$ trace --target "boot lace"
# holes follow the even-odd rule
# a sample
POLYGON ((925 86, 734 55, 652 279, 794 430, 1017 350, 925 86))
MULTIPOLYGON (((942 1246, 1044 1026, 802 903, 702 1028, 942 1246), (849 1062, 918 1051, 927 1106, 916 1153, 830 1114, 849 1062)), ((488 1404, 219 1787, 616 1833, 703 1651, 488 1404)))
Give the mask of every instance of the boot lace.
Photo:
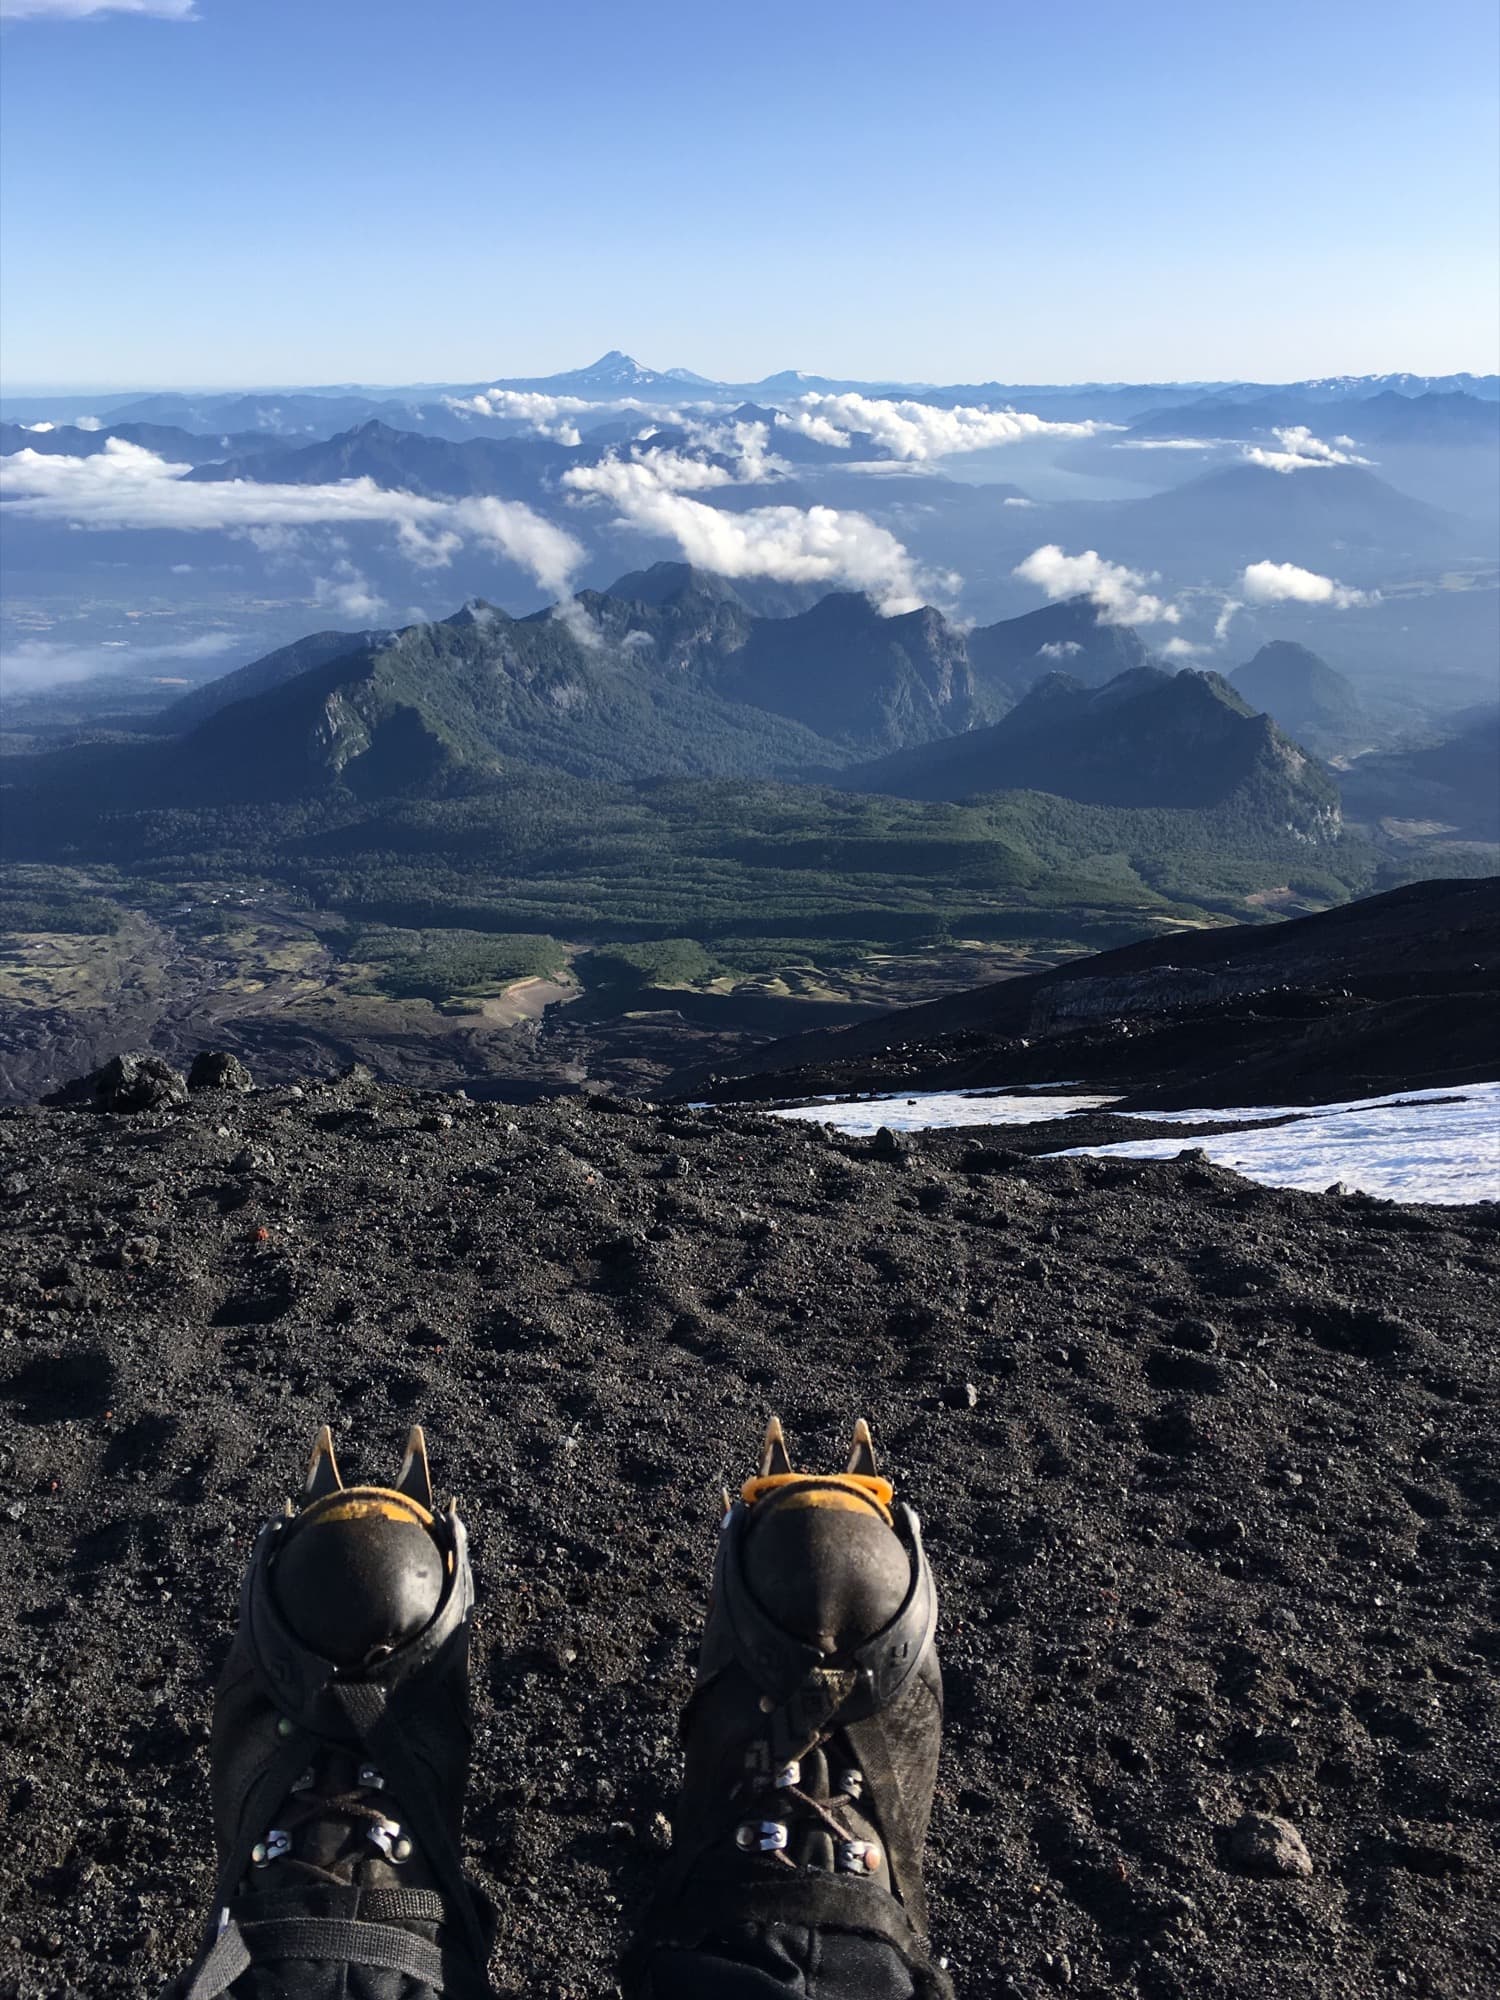
POLYGON ((750 1779, 751 1796, 770 1803, 766 1793, 774 1794, 775 1818, 745 1819, 736 1828, 736 1843, 742 1852, 756 1853, 785 1868, 797 1870, 801 1864, 788 1851, 791 1829, 787 1822, 793 1818, 827 1832, 833 1844, 834 1865, 839 1872, 872 1873, 881 1865, 879 1846, 863 1838, 844 1815, 863 1799, 863 1775, 846 1760, 836 1787, 804 1784, 804 1766, 811 1764, 816 1780, 828 1771, 827 1749, 834 1733, 826 1731, 818 1735, 800 1757, 750 1779))
POLYGON ((372 1858, 371 1849, 396 1866, 408 1859, 414 1846, 399 1822, 373 1802, 384 1788, 384 1777, 371 1765, 361 1765, 351 1784, 319 1787, 316 1771, 310 1768, 296 1782, 278 1816, 278 1822, 252 1850, 252 1863, 259 1870, 276 1864, 279 1872, 334 1888, 350 1887, 359 1862, 372 1858), (342 1822, 351 1834, 362 1828, 363 1842, 325 1865, 295 1852, 295 1835, 304 1827, 342 1822))

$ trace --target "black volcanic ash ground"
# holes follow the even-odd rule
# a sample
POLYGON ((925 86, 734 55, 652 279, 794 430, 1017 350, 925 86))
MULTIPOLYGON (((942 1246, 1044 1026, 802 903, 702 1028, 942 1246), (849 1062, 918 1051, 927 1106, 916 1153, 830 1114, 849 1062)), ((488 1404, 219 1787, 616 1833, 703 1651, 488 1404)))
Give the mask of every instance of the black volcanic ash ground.
POLYGON ((968 2000, 1068 1991, 1100 2000, 1486 2000, 1500 1988, 1497 1748, 1500 1208, 1429 1209, 1265 1190, 1203 1164, 1028 1160, 990 1134, 930 1136, 893 1156, 803 1125, 575 1099, 517 1111, 381 1089, 357 1080, 293 1091, 201 1092, 175 1113, 0 1113, 1 1622, 7 1914, 0 1921, 0 1994, 36 1999, 151 1992, 188 1950, 212 1882, 205 1761, 210 1695, 256 1524, 290 1489, 318 1421, 332 1419, 346 1476, 389 1477, 409 1421, 427 1424, 438 1482, 463 1497, 481 1597, 469 1852, 502 1909, 496 1992, 540 2000, 605 1996, 659 1859, 677 1771, 674 1718, 687 1689, 716 1530, 718 1489, 747 1475, 768 1410, 780 1411, 798 1456, 832 1466, 858 1413, 926 1527, 940 1588, 949 1716, 931 1856, 934 1928, 968 2000), (1290 1821, 1311 1857, 1311 1877, 1254 1873, 1232 1830, 1257 1810, 1290 1821))

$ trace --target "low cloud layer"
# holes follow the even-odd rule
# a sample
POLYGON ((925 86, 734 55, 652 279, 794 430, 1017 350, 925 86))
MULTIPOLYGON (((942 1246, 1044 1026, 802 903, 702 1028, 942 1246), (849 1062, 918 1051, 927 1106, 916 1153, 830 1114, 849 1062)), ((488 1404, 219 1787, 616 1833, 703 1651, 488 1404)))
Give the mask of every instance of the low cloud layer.
POLYGON ((156 642, 118 641, 86 642, 29 638, 7 645, 0 653, 0 690, 13 696, 111 675, 159 672, 170 677, 175 666, 221 657, 243 643, 231 632, 210 632, 188 640, 156 642))
POLYGON ((1267 560, 1248 565, 1243 571, 1240 586, 1245 600, 1253 605, 1287 602, 1328 606, 1339 610, 1375 602, 1375 594, 1348 587, 1335 579, 1286 562, 1278 563, 1267 560))
POLYGON ((391 527, 401 552, 419 568, 443 568, 467 541, 477 542, 525 569, 541 588, 558 597, 567 593, 585 554, 575 537, 522 503, 489 497, 438 500, 380 487, 369 477, 309 486, 248 481, 187 482, 187 466, 173 464, 140 447, 112 437, 101 454, 86 458, 43 455, 27 448, 0 461, 0 490, 7 510, 93 529, 166 529, 241 533, 266 551, 305 528, 360 524, 391 527))
POLYGON ((0 20, 45 18, 56 19, 84 19, 110 13, 128 14, 183 21, 197 19, 195 0, 0 0, 0 20))
POLYGON ((364 623, 376 620, 387 610, 386 600, 376 592, 359 569, 347 559, 342 559, 333 566, 332 574, 314 578, 315 602, 320 606, 330 608, 341 618, 364 623))
POLYGON ((1248 462, 1285 474, 1297 471, 1337 465, 1367 466, 1372 462, 1354 452, 1354 440, 1346 436, 1338 436, 1330 443, 1315 436, 1306 425, 1277 427, 1273 432, 1280 446, 1277 450, 1256 446, 1247 446, 1244 455, 1248 462))
POLYGON ((1113 449, 1151 451, 1204 451, 1220 447, 1228 441, 1215 438, 1171 437, 1167 438, 1143 438, 1118 440, 1113 449))
POLYGON ((947 410, 916 401, 883 399, 852 393, 808 393, 777 417, 778 425, 825 444, 846 449, 855 435, 871 436, 899 460, 927 460, 1035 437, 1080 438, 1118 427, 1096 422, 1055 422, 1010 409, 996 411, 984 406, 958 406, 947 410))
POLYGON ((1178 624, 1181 613, 1176 605, 1145 587, 1157 580, 1155 573, 1140 572, 1104 559, 1097 551, 1087 550, 1078 555, 1068 555, 1059 545, 1051 544, 1039 547, 1014 568, 1014 575, 1039 587, 1053 601, 1084 595, 1096 606, 1101 624, 1135 626, 1156 623, 1178 624))

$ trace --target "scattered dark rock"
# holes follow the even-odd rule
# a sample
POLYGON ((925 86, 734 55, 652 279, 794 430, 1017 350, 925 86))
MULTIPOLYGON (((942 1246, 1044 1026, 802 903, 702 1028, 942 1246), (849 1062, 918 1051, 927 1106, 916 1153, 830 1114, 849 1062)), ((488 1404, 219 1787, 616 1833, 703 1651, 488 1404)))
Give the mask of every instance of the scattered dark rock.
POLYGON ((1307 1878, 1313 1875, 1313 1862, 1299 1833, 1289 1820, 1274 1815, 1252 1812, 1244 1815, 1230 1832, 1229 1847, 1232 1860, 1250 1874, 1307 1878))
POLYGON ((188 1087, 183 1077, 163 1057, 148 1051, 116 1055, 91 1075, 73 1080, 44 1100, 47 1105, 65 1109, 77 1109, 129 1114, 169 1108, 187 1102, 188 1087))
POLYGON ((187 1087, 190 1092, 205 1090, 226 1090, 243 1093, 252 1092, 254 1085, 250 1071, 240 1059, 227 1051, 202 1051, 195 1057, 187 1075, 187 1087))

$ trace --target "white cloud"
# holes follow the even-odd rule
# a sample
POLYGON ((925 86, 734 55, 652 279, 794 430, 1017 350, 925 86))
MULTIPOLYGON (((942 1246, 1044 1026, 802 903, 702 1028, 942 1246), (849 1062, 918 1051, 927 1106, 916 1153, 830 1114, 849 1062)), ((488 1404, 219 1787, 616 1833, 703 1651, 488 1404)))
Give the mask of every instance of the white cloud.
POLYGON ((386 601, 376 592, 356 566, 345 558, 335 564, 332 576, 314 578, 315 602, 334 610, 340 617, 365 622, 377 619, 386 608, 386 601))
POLYGON ((1125 626, 1180 622, 1178 606, 1146 590, 1145 586, 1156 580, 1155 573, 1142 573, 1103 558, 1091 549, 1072 557, 1056 544, 1039 547, 1014 568, 1013 575, 1039 586, 1052 601, 1085 595, 1096 605, 1101 623, 1125 626))
POLYGON ((54 422, 43 420, 19 427, 32 434, 43 434, 53 431, 56 427, 54 422))
POLYGON ((791 468, 768 451, 769 429, 763 422, 740 421, 719 424, 695 423, 689 426, 684 447, 661 446, 634 452, 624 458, 612 451, 594 464, 568 468, 562 482, 572 493, 610 499, 625 512, 631 498, 661 487, 678 492, 705 491, 741 483, 758 483, 790 473, 791 468))
POLYGON ((566 595, 584 552, 574 536, 521 503, 490 497, 438 500, 380 487, 369 477, 307 486, 249 481, 186 481, 187 467, 112 437, 101 454, 87 458, 42 455, 28 448, 0 461, 5 507, 27 515, 66 521, 83 528, 209 530, 246 534, 264 550, 295 548, 299 530, 340 524, 390 526, 404 555, 423 568, 443 567, 467 540, 478 541, 528 571, 540 586, 555 596, 566 595))
POLYGON ((1005 507, 1021 509, 1034 509, 1037 504, 1034 500, 1021 496, 1007 496, 1002 503, 1005 507))
POLYGON ((1345 609, 1377 601, 1378 593, 1368 593, 1344 585, 1334 579, 1289 563, 1276 563, 1267 560, 1248 565, 1241 575, 1241 587, 1247 600, 1259 604, 1294 602, 1345 609))
POLYGON ((959 406, 946 410, 915 401, 881 399, 852 393, 811 393, 800 398, 776 419, 778 424, 822 443, 846 449, 855 433, 872 436, 898 459, 924 460, 988 447, 1030 437, 1088 437, 1118 427, 1093 421, 1071 423, 1055 422, 1010 409, 996 411, 984 406, 959 406))
POLYGON ((603 633, 577 597, 561 598, 553 607, 550 615, 552 620, 562 626, 579 645, 591 650, 603 647, 603 633))
POLYGON ((1248 462, 1285 474, 1299 470, 1336 465, 1369 465, 1371 461, 1352 453, 1353 440, 1343 436, 1330 443, 1316 437, 1307 426, 1276 427, 1273 432, 1281 447, 1278 451, 1256 446, 1246 446, 1245 457, 1248 462))
POLYGON ((82 19, 113 12, 176 20, 196 20, 195 0, 0 0, 0 19, 54 18, 59 19, 82 19))
POLYGON ((1113 445, 1113 449, 1187 451, 1200 451, 1219 447, 1227 441, 1215 438, 1184 438, 1136 439, 1119 440, 1113 445))
POLYGON ((1166 641, 1160 649, 1162 656, 1172 658, 1184 658, 1196 656, 1206 650, 1204 646, 1180 636, 1173 636, 1166 641))
POLYGON ((607 459, 598 466, 574 468, 564 475, 564 483, 582 496, 609 500, 628 524, 673 540, 688 562, 728 577, 760 576, 788 582, 840 584, 867 592, 887 616, 917 608, 929 593, 953 589, 957 579, 923 573, 900 540, 862 514, 825 507, 768 506, 730 514, 696 499, 670 483, 692 462, 675 453, 655 452, 633 460, 607 459))
POLYGON ((0 650, 0 688, 12 696, 107 675, 150 672, 154 667, 169 670, 174 663, 214 659, 236 648, 240 642, 233 633, 223 631, 206 633, 183 641, 141 642, 135 640, 94 642, 24 639, 0 650))
POLYGON ((459 416, 519 421, 528 424, 537 435, 547 436, 568 446, 576 446, 582 441, 574 416, 598 407, 581 398, 549 395, 543 392, 524 392, 495 388, 464 398, 444 397, 445 404, 459 416))
POLYGON ((1053 660, 1062 660, 1082 653, 1083 649, 1081 642, 1074 640, 1047 642, 1039 648, 1036 656, 1053 660))
POLYGON ((694 422, 688 426, 689 447, 730 459, 734 467, 734 475, 740 482, 755 483, 790 475, 792 467, 769 450, 770 428, 763 422, 740 419, 726 423, 694 422))
POLYGON ((634 413, 650 416, 653 428, 667 423, 677 428, 691 421, 683 412, 711 409, 712 405, 686 403, 681 410, 664 409, 662 405, 627 396, 604 401, 538 391, 514 390, 496 386, 465 397, 444 397, 444 404, 460 418, 482 418, 526 423, 537 435, 546 436, 566 445, 576 446, 582 441, 576 419, 587 414, 598 422, 612 415, 634 413))
POLYGON ((1214 643, 1222 644, 1226 639, 1236 613, 1243 608, 1241 601, 1233 598, 1225 598, 1216 617, 1214 629, 1214 643))
POLYGON ((705 459, 691 458, 675 450, 659 449, 622 459, 611 453, 594 465, 569 468, 563 475, 563 484, 574 493, 610 500, 626 514, 640 497, 662 490, 679 491, 708 490, 736 483, 734 473, 728 468, 705 459))

